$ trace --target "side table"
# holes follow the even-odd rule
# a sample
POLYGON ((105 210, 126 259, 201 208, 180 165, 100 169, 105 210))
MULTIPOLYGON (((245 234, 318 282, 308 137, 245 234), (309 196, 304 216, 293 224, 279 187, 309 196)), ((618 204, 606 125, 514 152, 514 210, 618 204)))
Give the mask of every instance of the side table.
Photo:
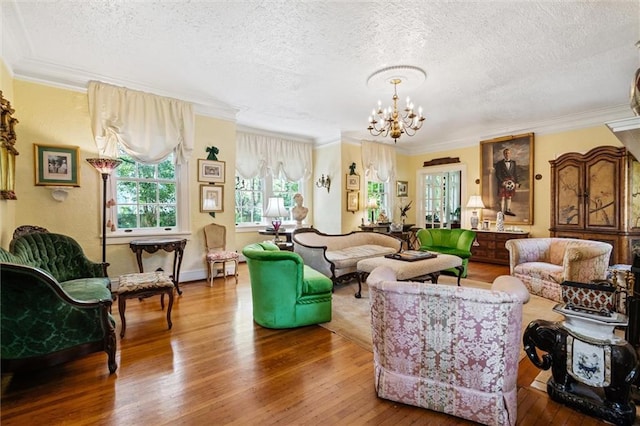
POLYGON ((130 248, 136 255, 137 262, 140 273, 143 273, 142 254, 145 251, 151 254, 156 252, 161 249, 167 252, 174 252, 173 269, 171 277, 179 295, 183 294, 179 287, 179 277, 181 264, 187 240, 185 239, 173 239, 167 238, 165 239, 155 239, 135 240, 130 242, 130 248))

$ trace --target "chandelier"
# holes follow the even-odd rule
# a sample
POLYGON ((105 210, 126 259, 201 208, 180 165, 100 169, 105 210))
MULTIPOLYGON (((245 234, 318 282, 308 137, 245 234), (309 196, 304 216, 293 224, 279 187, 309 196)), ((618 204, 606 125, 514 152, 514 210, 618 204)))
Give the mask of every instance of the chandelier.
POLYGON ((402 111, 398 111, 398 101, 397 86, 404 81, 413 80, 420 80, 424 81, 426 74, 422 69, 411 66, 393 66, 378 71, 371 75, 368 80, 368 84, 373 85, 378 84, 383 81, 393 84, 394 88, 394 93, 392 99, 393 105, 383 109, 380 101, 369 117, 369 124, 368 129, 373 136, 391 136, 396 144, 398 139, 403 134, 413 137, 422 126, 425 119, 422 112, 422 107, 418 107, 417 114, 414 109, 414 105, 408 96, 406 99, 406 105, 402 111))

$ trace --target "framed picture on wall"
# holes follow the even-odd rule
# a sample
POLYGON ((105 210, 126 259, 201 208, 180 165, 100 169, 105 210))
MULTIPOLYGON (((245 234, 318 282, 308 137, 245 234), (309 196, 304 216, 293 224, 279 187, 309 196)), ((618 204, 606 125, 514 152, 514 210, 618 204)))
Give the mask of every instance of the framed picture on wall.
POLYGON ((225 182, 225 161, 216 161, 210 160, 198 159, 198 181, 202 182, 221 183, 225 182))
POLYGON ((35 185, 50 186, 79 186, 79 147, 73 146, 51 146, 34 144, 35 174, 35 185))
POLYGON ((350 175, 352 174, 348 174, 347 176, 346 174, 346 189, 349 190, 353 190, 358 191, 360 188, 360 176, 356 174, 350 175))
POLYGON ((407 197, 408 195, 408 182, 406 181, 397 181, 397 196, 400 197, 407 197))
POLYGON ((500 210, 504 213, 505 223, 533 225, 533 211, 534 133, 506 136, 480 142, 481 176, 481 193, 484 206, 483 215, 485 220, 495 221, 500 210))
POLYGON ((224 187, 222 186, 201 184, 200 187, 200 212, 223 212, 223 193, 224 187))
POLYGON ((347 192, 347 211, 351 212, 355 212, 359 210, 359 192, 357 191, 347 192))

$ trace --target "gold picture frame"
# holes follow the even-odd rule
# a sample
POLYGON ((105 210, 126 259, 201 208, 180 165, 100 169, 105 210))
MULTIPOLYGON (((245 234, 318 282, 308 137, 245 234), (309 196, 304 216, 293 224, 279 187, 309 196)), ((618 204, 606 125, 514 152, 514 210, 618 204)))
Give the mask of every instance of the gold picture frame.
POLYGON ((79 180, 80 175, 79 170, 79 147, 75 146, 52 146, 48 145, 34 144, 35 178, 35 185, 42 186, 69 186, 80 187, 79 180))
POLYGON ((201 184, 200 187, 200 212, 224 212, 224 186, 201 184))
POLYGON ((504 209, 505 213, 505 224, 533 225, 534 155, 534 133, 529 133, 506 136, 480 142, 481 178, 481 195, 484 206, 482 216, 485 220, 496 221, 498 212, 504 209), (505 150, 509 150, 510 163, 516 175, 506 178, 504 174, 505 150))
POLYGON ((202 182, 217 183, 225 183, 226 163, 223 161, 206 160, 202 159, 198 159, 198 181, 202 182))
POLYGON ((399 197, 408 197, 408 181, 396 181, 397 187, 396 185, 397 195, 399 197))
POLYGON ((359 210, 359 191, 350 191, 352 192, 347 192, 347 211, 355 213, 355 212, 359 210))
POLYGON ((345 179, 346 185, 346 190, 353 191, 353 190, 358 191, 360 188, 360 176, 356 174, 347 174, 345 179))

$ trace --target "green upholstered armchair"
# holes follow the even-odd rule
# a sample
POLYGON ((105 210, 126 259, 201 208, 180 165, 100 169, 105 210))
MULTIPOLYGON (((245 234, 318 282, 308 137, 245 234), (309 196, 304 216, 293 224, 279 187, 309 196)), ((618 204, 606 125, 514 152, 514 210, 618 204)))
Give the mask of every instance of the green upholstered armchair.
MULTIPOLYGON (((419 249, 423 251, 430 251, 454 255, 462 258, 462 264, 463 268, 462 277, 467 277, 468 261, 471 256, 471 247, 476 237, 476 233, 470 230, 460 229, 432 228, 434 229, 422 229, 418 230, 416 235, 419 241, 420 245, 419 249)), ((457 275, 456 269, 449 270, 457 275)))
POLYGON ((268 328, 290 328, 326 322, 331 320, 332 307, 331 303, 333 284, 331 280, 324 275, 303 263, 301 256, 296 253, 285 251, 280 251, 278 247, 270 243, 256 243, 245 246, 242 252, 247 261, 251 283, 254 321, 261 326, 268 328))
MULTIPOLYGON (((117 370, 115 357, 116 347, 115 322, 109 312, 112 303, 111 292, 103 285, 96 282, 92 285, 74 286, 64 289, 51 275, 39 268, 12 263, 0 263, 0 354, 2 371, 7 372, 43 368, 61 363, 94 352, 103 351, 108 354, 108 367, 111 374, 117 370)), ((20 259, 1 249, 0 257, 4 260, 19 260, 20 259)))

